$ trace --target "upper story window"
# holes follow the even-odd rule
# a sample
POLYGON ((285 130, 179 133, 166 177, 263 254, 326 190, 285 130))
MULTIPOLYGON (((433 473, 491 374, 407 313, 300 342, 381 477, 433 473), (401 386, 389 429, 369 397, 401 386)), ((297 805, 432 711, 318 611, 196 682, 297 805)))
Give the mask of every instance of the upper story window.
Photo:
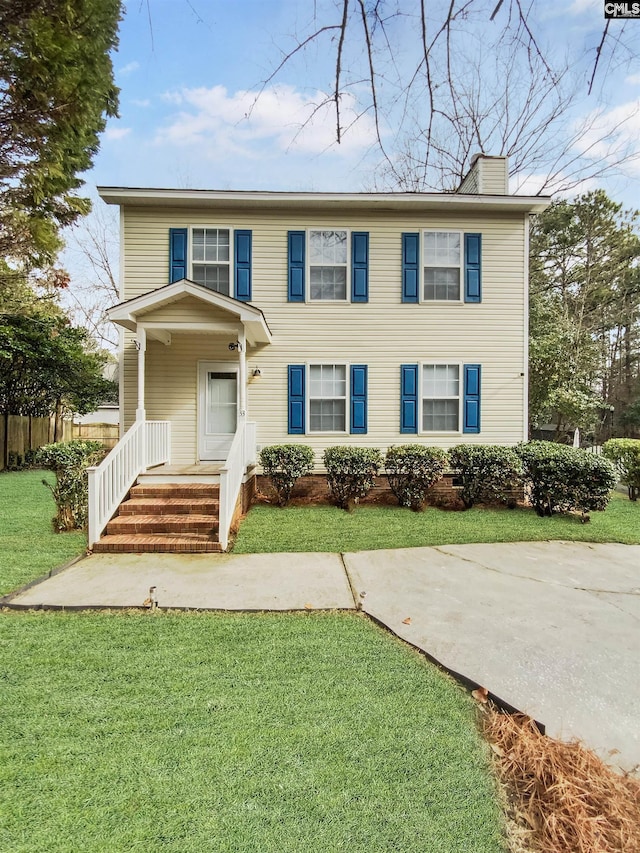
POLYGON ((460 301, 461 297, 462 263, 462 233, 455 231, 424 231, 424 267, 423 300, 428 301, 460 301))
POLYGON ((330 300, 345 301, 347 297, 347 271, 349 250, 348 241, 348 232, 344 230, 310 230, 309 235, 309 296, 311 300, 330 300))
POLYGON ((190 278, 194 281, 220 293, 230 295, 230 278, 231 254, 230 230, 221 228, 192 228, 191 258, 191 273, 190 278))
POLYGON ((482 234, 434 229, 425 229, 420 232, 402 232, 402 278, 401 301, 405 303, 435 302, 454 303, 482 303, 482 234))
POLYGON ((367 303, 369 298, 369 233, 338 228, 313 228, 306 230, 288 231, 288 286, 287 301, 296 303, 313 302, 336 302, 367 303))

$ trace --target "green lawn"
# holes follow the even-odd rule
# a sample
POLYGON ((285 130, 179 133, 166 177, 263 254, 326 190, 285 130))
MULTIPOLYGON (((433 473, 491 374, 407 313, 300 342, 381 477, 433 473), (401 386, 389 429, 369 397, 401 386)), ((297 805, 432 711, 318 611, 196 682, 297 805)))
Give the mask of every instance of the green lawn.
POLYGON ((242 523, 233 549, 235 553, 316 551, 345 552, 361 550, 489 542, 564 540, 640 544, 640 502, 631 502, 623 495, 615 492, 606 511, 592 513, 590 523, 582 524, 578 516, 558 515, 548 518, 539 518, 533 510, 476 508, 463 512, 427 508, 422 514, 396 507, 361 506, 351 513, 329 506, 279 508, 261 505, 253 507, 242 523))
POLYGON ((0 619, 0 670, 3 687, 0 708, 0 850, 20 851, 175 851, 179 853, 210 851, 292 851, 429 851, 433 853, 496 853, 503 850, 501 822, 485 746, 474 725, 474 707, 463 690, 414 652, 358 614, 78 614, 5 612, 0 619))
POLYGON ((43 477, 53 482, 55 478, 54 473, 41 471, 0 472, 0 596, 5 594, 45 574, 83 552, 86 547, 86 535, 80 532, 58 534, 53 532, 51 521, 55 514, 55 505, 51 493, 42 483, 43 477))

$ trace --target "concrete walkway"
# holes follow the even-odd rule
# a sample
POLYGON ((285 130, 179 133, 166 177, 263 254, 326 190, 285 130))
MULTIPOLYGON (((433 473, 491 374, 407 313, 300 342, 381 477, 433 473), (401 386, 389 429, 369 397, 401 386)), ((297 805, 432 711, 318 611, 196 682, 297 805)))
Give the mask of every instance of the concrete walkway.
POLYGON ((231 554, 206 554, 100 553, 81 560, 70 567, 14 597, 10 604, 31 607, 79 608, 102 607, 130 608, 142 606, 154 586, 157 605, 162 608, 217 610, 277 611, 311 609, 347 609, 355 607, 341 555, 325 553, 293 554, 258 554, 238 556, 231 554))
POLYGON ((206 555, 95 554, 10 599, 12 607, 141 607, 153 585, 160 608, 242 610, 354 609, 356 605, 445 666, 543 723, 550 735, 565 739, 580 738, 604 759, 629 771, 640 764, 640 546, 547 542, 453 546, 344 554, 206 555))

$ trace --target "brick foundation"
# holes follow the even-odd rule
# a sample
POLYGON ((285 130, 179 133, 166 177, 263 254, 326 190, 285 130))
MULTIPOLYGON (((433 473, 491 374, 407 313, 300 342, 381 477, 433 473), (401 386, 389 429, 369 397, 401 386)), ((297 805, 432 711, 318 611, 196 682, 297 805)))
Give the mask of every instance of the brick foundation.
MULTIPOLYGON (((320 473, 298 479, 292 493, 289 505, 331 504, 326 477, 320 473)), ((464 508, 459 497, 454 475, 449 473, 430 488, 426 503, 427 505, 456 510, 464 508)), ((375 485, 368 495, 359 502, 363 505, 382 505, 397 506, 398 502, 391 490, 385 476, 375 477, 375 485)), ((252 500, 256 503, 277 503, 277 496, 268 477, 259 474, 253 481, 252 500)), ((524 494, 522 489, 511 490, 508 496, 513 503, 521 505, 524 501, 524 494)))
POLYGON ((238 528, 242 519, 246 514, 254 501, 256 490, 256 476, 253 474, 249 476, 246 482, 242 483, 234 511, 230 529, 231 534, 237 533, 238 528))
MULTIPOLYGON (((320 474, 315 474, 297 479, 290 502, 291 505, 319 504, 331 504, 326 477, 320 474)), ((461 507, 456 488, 453 484, 453 475, 449 474, 435 484, 429 491, 428 504, 449 506, 453 508, 461 507)), ((363 505, 386 505, 397 506, 397 500, 389 487, 386 476, 376 477, 374 487, 365 498, 359 502, 363 505)), ((256 478, 256 502, 277 502, 277 497, 268 477, 261 475, 256 478)))

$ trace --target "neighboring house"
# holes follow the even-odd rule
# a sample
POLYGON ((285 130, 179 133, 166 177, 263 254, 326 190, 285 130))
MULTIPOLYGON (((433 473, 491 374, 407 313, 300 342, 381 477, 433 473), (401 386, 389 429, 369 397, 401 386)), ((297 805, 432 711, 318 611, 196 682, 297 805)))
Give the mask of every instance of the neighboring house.
MULTIPOLYGON (((121 208, 121 303, 110 310, 110 318, 124 330, 121 360, 121 429, 129 431, 94 480, 92 543, 137 477, 162 487, 220 484, 220 542, 224 548, 241 487, 254 473, 257 447, 297 441, 312 446, 320 470, 323 449, 337 443, 381 448, 413 441, 446 447, 462 442, 513 444, 527 438, 527 297, 529 216, 546 208, 546 198, 509 196, 507 159, 478 156, 457 193, 291 193, 99 188, 102 199, 121 208), (137 457, 124 474, 121 470, 126 454, 137 457)), ((129 540, 114 522, 98 547, 166 547, 159 530, 148 542, 129 540)), ((182 550, 210 549, 183 528, 174 545, 182 550)))
POLYGON ((73 417, 74 424, 81 425, 97 425, 104 424, 118 427, 120 418, 118 404, 102 404, 94 411, 83 415, 75 414, 73 417))

